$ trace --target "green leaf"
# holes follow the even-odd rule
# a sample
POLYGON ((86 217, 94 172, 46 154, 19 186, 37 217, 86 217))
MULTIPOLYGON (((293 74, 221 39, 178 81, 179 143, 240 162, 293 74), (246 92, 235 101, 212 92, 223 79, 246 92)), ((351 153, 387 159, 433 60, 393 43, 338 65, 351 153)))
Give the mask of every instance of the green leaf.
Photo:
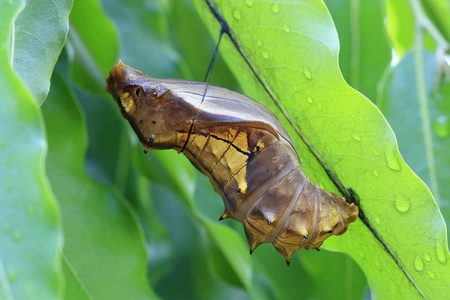
MULTIPOLYGON (((388 0, 386 3, 386 22, 387 32, 390 38, 394 51, 399 58, 403 57, 412 47, 414 42, 414 35, 416 22, 424 21, 416 19, 419 17, 413 15, 411 5, 411 1, 407 0, 388 0)), ((425 45, 428 50, 435 50, 435 42, 428 33, 425 36, 425 45)))
POLYGON ((189 209, 194 210, 193 203, 193 198, 195 186, 195 182, 196 174, 193 167, 188 160, 184 156, 180 155, 175 151, 152 151, 145 155, 143 154, 141 145, 138 145, 139 151, 136 156, 136 168, 143 174, 152 181, 170 187, 174 193, 178 196, 189 209))
POLYGON ((427 14, 427 15, 447 41, 448 43, 450 40, 450 18, 448 17, 450 14, 450 2, 445 0, 421 0, 421 2, 427 14))
POLYGON ((399 142, 399 147, 405 160, 411 167, 428 185, 433 192, 448 225, 450 220, 450 187, 448 183, 450 179, 450 159, 448 152, 450 145, 450 84, 446 83, 438 93, 433 92, 436 69, 436 57, 428 52, 423 55, 423 73, 417 67, 414 60, 416 56, 412 53, 408 53, 391 71, 384 84, 384 97, 380 107, 395 131, 399 142), (419 84, 426 88, 424 97, 419 96, 418 88, 419 84))
MULTIPOLYGON (((234 38, 237 48, 226 38, 222 46, 222 53, 247 94, 261 102, 277 114, 288 130, 296 146, 306 173, 315 181, 326 189, 333 192, 346 192, 336 184, 342 183, 343 187, 352 188, 360 198, 360 207, 366 218, 350 225, 347 233, 340 237, 332 237, 326 241, 325 247, 339 250, 351 255, 366 273, 373 295, 377 297, 438 298, 448 291, 449 274, 448 253, 445 224, 434 200, 426 185, 411 171, 400 156, 395 137, 389 125, 376 107, 369 101, 345 83, 337 66, 338 42, 336 33, 325 6, 321 2, 305 1, 282 3, 214 1, 214 5, 226 21, 234 38), (339 180, 331 180, 318 160, 333 172, 339 180), (384 247, 376 237, 384 241, 384 247), (248 63, 255 73, 249 69, 248 63)), ((221 28, 204 2, 195 2, 199 12, 214 34, 221 28)))
MULTIPOLYGON (((175 151, 151 151, 144 159, 143 155, 137 154, 137 168, 145 175, 153 181, 161 183, 172 189, 183 202, 200 230, 206 227, 208 237, 207 242, 209 258, 209 264, 214 274, 223 280, 229 283, 246 289, 252 292, 251 283, 251 267, 250 258, 248 254, 248 248, 245 243, 235 232, 228 228, 215 222, 208 220, 208 215, 201 214, 201 207, 203 204, 196 203, 194 207, 193 196, 193 191, 195 175, 192 167, 188 160, 183 156, 178 155, 175 151)), ((207 196, 203 193, 197 195, 202 198, 203 202, 208 202, 212 200, 209 195, 207 196)))
POLYGON ((98 1, 82 0, 77 0, 74 3, 70 17, 70 29, 67 45, 71 62, 70 69, 73 80, 82 88, 95 93, 104 93, 105 80, 112 65, 117 61, 118 49, 117 30, 104 13, 98 1))
MULTIPOLYGON (((171 23, 170 16, 167 11, 171 1, 156 1, 136 0, 131 4, 126 0, 109 0, 105 2, 104 8, 114 21, 119 31, 121 39, 121 45, 120 58, 129 65, 134 65, 139 66, 143 70, 148 70, 163 77, 169 77, 176 73, 176 62, 182 60, 169 41, 170 34, 169 27, 171 23)), ((112 63, 107 68, 112 69, 112 63)))
POLYGON ((394 49, 397 55, 401 57, 409 50, 413 43, 414 29, 414 18, 412 14, 411 8, 407 0, 388 0, 386 3, 386 13, 387 17, 386 24, 388 33, 394 49))
MULTIPOLYGON (((130 208, 118 192, 112 188, 93 182, 87 175, 84 168, 84 161, 86 149, 86 127, 85 120, 73 94, 60 76, 56 74, 52 80, 52 88, 43 108, 49 142, 49 151, 47 164, 50 181, 61 206, 66 241, 63 251, 70 267, 65 268, 66 273, 72 270, 74 274, 66 274, 67 280, 77 279, 80 290, 85 290, 92 298, 105 299, 150 299, 155 297, 148 284, 146 273, 147 255, 144 244, 143 232, 130 208)), ((77 283, 69 282, 69 286, 75 287, 77 283)), ((68 292, 65 297, 73 297, 68 292)))
POLYGON ((210 263, 214 271, 219 277, 233 285, 239 286, 251 291, 251 282, 252 272, 250 258, 248 254, 248 247, 233 230, 217 223, 205 220, 202 225, 206 227, 210 239, 209 243, 210 249, 209 253, 210 263))
POLYGON ((72 1, 64 0, 34 0, 32 1, 26 1, 26 5, 15 21, 15 31, 13 55, 15 69, 38 103, 42 104, 48 93, 50 86, 50 81, 53 70, 65 42, 69 28, 69 14, 72 7, 72 1))
POLYGON ((11 51, 12 32, 13 24, 20 10, 24 5, 24 1, 1 1, 0 6, 0 95, 2 106, 0 113, 0 253, 0 299, 59 299, 63 290, 63 283, 61 261, 62 236, 58 210, 45 174, 45 158, 47 146, 42 118, 35 101, 12 68, 11 51))
POLYGON ((380 1, 350 1, 352 0, 338 1, 330 0, 325 2, 331 14, 339 36, 340 49, 339 54, 339 66, 342 73, 348 84, 359 91, 370 99, 375 100, 377 91, 377 84, 385 69, 389 64, 391 60, 391 48, 386 34, 384 8, 384 3, 380 1))
POLYGON ((320 299, 364 299, 368 288, 366 279, 362 271, 352 258, 341 253, 325 251, 320 251, 320 253, 316 253, 309 251, 301 254, 300 257, 302 267, 306 268, 308 272, 318 286, 314 287, 315 298, 320 299))

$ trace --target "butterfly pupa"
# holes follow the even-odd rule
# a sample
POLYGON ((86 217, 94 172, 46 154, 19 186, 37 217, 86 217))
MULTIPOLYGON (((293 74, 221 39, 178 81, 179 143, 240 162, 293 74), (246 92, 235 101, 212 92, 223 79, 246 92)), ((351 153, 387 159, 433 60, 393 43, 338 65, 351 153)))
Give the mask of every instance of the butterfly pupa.
POLYGON ((359 211, 356 205, 348 203, 340 196, 322 189, 308 178, 303 170, 297 153, 285 129, 273 114, 261 104, 246 96, 222 87, 209 85, 204 96, 206 83, 187 81, 179 79, 159 79, 147 76, 119 61, 110 72, 110 76, 106 81, 106 91, 110 93, 118 105, 124 118, 129 122, 144 147, 145 151, 156 149, 174 149, 185 154, 192 164, 209 178, 216 192, 221 195, 226 209, 220 219, 233 218, 243 224, 251 252, 262 243, 272 243, 278 252, 282 254, 288 263, 293 253, 300 248, 318 249, 328 237, 345 233, 349 223, 355 221, 359 211))

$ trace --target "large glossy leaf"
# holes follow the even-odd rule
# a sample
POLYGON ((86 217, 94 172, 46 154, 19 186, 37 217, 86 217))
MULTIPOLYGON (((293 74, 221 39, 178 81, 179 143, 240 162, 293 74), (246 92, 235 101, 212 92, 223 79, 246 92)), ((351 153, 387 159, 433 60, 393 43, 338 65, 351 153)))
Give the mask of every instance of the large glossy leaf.
POLYGON ((387 27, 387 31, 389 35, 393 45, 395 51, 398 56, 403 56, 413 44, 414 26, 414 18, 410 7, 407 0, 387 0, 386 3, 386 7, 387 19, 386 23, 387 27))
POLYGON ((420 0, 427 15, 439 31, 442 36, 448 41, 450 41, 450 18, 448 18, 450 11, 450 2, 445 0, 420 0))
MULTIPOLYGON (((155 1, 135 0, 131 5, 129 1, 123 0, 112 0, 110 1, 104 1, 105 10, 108 14, 115 22, 121 37, 121 48, 120 55, 122 60, 134 65, 147 66, 153 72, 169 77, 176 73, 177 69, 175 62, 182 59, 169 42, 169 17, 166 13, 170 2, 164 1, 155 1)), ((110 69, 112 64, 111 62, 107 67, 110 69)))
POLYGON ((69 282, 65 298, 78 299, 73 290, 82 291, 93 298, 104 299, 147 299, 154 298, 147 281, 146 270, 147 255, 145 250, 142 230, 138 224, 136 218, 122 197, 112 188, 93 182, 87 175, 84 168, 84 159, 86 148, 86 140, 85 121, 79 106, 70 90, 61 77, 54 75, 52 82, 52 88, 43 108, 49 142, 48 173, 55 194, 59 201, 62 213, 66 240, 63 251, 66 259, 66 278, 69 282))
MULTIPOLYGON (((445 225, 435 202, 428 188, 409 168, 400 156, 394 134, 385 119, 374 105, 344 82, 337 66, 338 42, 336 33, 328 13, 323 3, 312 1, 280 2, 273 3, 250 1, 244 3, 214 1, 213 5, 229 26, 234 44, 227 37, 222 46, 222 52, 248 95, 263 103, 274 111, 286 126, 297 148, 306 173, 327 190, 346 193, 339 183, 354 190, 360 199, 360 207, 365 217, 350 225, 348 232, 341 237, 332 237, 325 243, 325 247, 342 250, 351 255, 363 269, 367 277, 373 294, 381 298, 438 298, 448 291, 449 274, 448 253, 445 225), (327 176, 326 169, 331 169, 337 178, 327 176)), ((198 10, 215 35, 220 30, 219 24, 204 1, 197 1, 198 10)))
POLYGON ((105 15, 99 2, 87 0, 78 0, 74 2, 70 17, 70 28, 67 46, 72 64, 70 66, 71 75, 76 83, 82 88, 95 93, 102 93, 104 90, 104 78, 106 78, 111 65, 113 65, 117 59, 118 49, 118 44, 116 28, 105 15))
POLYGON ((335 1, 331 0, 325 2, 331 14, 339 36, 340 47, 339 56, 339 66, 342 73, 348 84, 359 91, 371 100, 376 101, 377 85, 381 76, 391 60, 391 47, 388 41, 385 26, 384 1, 335 1))
MULTIPOLYGON (((418 16, 415 16, 411 7, 411 1, 405 0, 388 0, 386 3, 386 26, 388 34, 392 43, 393 49, 398 57, 400 58, 408 52, 413 45, 416 22, 422 22, 425 20, 418 20, 418 16)), ((435 48, 435 41, 430 38, 427 31, 423 31, 428 34, 425 35, 426 47, 431 50, 435 48)), ((443 1, 437 0, 439 1, 422 1, 435 9, 435 10, 439 10, 443 1)), ((415 4, 419 6, 422 11, 423 9, 419 1, 414 1, 415 4)), ((424 17, 426 13, 423 11, 424 17)))
POLYGON ((304 253, 300 257, 302 266, 308 270, 308 274, 313 278, 316 285, 314 289, 315 298, 322 299, 364 299, 368 292, 367 282, 364 275, 359 267, 352 258, 341 253, 326 251, 321 251, 320 254, 309 251, 304 253))
MULTIPOLYGON (((231 229, 210 220, 209 216, 205 216, 199 211, 200 205, 194 205, 193 180, 195 178, 192 167, 185 157, 179 155, 174 151, 155 151, 157 152, 147 154, 147 157, 138 156, 137 163, 137 168, 149 178, 156 182, 159 182, 171 188, 180 198, 194 220, 195 223, 201 230, 206 228, 206 241, 209 252, 209 262, 211 269, 218 277, 227 282, 245 288, 250 292, 252 291, 251 284, 251 265, 247 248, 244 244, 243 240, 231 229)), ((204 194, 198 194, 198 197, 206 198, 204 194)))
POLYGON ((50 80, 53 69, 64 45, 69 28, 69 14, 72 7, 72 0, 35 0, 33 1, 26 1, 26 5, 16 20, 15 25, 15 34, 13 54, 14 63, 14 67, 38 103, 41 104, 46 97, 50 86, 50 80))
POLYGON ((15 39, 12 30, 14 21, 25 1, 1 1, 0 6, 0 94, 2 108, 0 110, 0 249, 0 299, 58 299, 63 290, 63 283, 61 261, 62 236, 60 227, 59 212, 45 174, 45 157, 47 146, 42 118, 35 101, 12 68, 12 60, 11 41, 15 39))
POLYGON ((448 152, 450 145, 450 92, 448 83, 438 91, 433 91, 436 72, 436 57, 430 53, 423 53, 423 67, 417 67, 414 53, 408 53, 391 71, 384 84, 384 97, 380 103, 380 107, 395 131, 399 142, 399 147, 405 160, 418 175, 426 182, 433 192, 448 225, 450 218, 450 169, 450 159, 448 152), (418 92, 419 85, 425 88, 424 94, 418 92))

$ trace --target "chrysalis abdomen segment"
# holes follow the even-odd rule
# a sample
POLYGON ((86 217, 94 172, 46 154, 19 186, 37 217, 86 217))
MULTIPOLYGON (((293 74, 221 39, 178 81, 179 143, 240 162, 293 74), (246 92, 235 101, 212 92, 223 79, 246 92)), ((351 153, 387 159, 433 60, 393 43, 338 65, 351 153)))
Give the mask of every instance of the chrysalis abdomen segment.
POLYGON ((244 122, 240 128, 236 125, 203 128, 196 132, 196 122, 186 146, 183 151, 195 166, 209 177, 216 191, 221 194, 225 205, 224 219, 230 217, 243 223, 248 241, 252 251, 262 243, 272 243, 288 262, 294 252, 303 247, 307 249, 319 248, 327 237, 344 233, 349 223, 356 219, 357 209, 353 204, 349 204, 341 197, 321 189, 306 176, 300 165, 297 154, 287 142, 280 140, 270 132, 264 129, 246 127, 244 122))

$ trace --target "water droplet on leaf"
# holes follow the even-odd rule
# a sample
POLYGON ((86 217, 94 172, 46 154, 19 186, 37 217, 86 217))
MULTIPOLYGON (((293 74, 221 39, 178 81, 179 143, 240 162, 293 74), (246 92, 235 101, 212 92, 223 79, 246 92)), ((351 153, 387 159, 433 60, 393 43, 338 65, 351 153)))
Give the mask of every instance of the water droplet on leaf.
POLYGON ((390 147, 386 149, 385 154, 385 159, 387 164, 389 168, 395 171, 399 171, 401 170, 401 166, 399 158, 399 154, 394 151, 395 149, 394 147, 390 147))
POLYGON ((11 227, 7 225, 4 225, 2 229, 3 232, 6 233, 10 233, 11 231, 11 227))
POLYGON ((395 207, 397 210, 398 211, 403 213, 407 212, 410 208, 411 207, 411 203, 410 200, 402 196, 398 195, 397 195, 394 202, 395 203, 395 207))
POLYGON ((30 206, 30 207, 27 208, 26 211, 29 216, 30 214, 30 216, 35 214, 35 210, 34 208, 30 206))
POLYGON ((435 248, 436 252, 436 256, 438 261, 443 264, 446 264, 447 260, 447 255, 442 244, 441 243, 437 243, 435 248))
POLYGON ((417 256, 414 261, 414 266, 417 271, 422 271, 424 268, 424 264, 422 259, 418 256, 417 256))
POLYGON ((437 136, 440 138, 445 138, 449 136, 450 134, 450 121, 448 117, 443 115, 442 115, 437 118, 437 119, 433 124, 433 128, 436 135, 437 136))
POLYGON ((304 66, 303 73, 304 71, 304 75, 308 80, 312 79, 312 73, 310 69, 308 68, 310 67, 304 66))
POLYGON ((278 3, 274 3, 272 6, 272 12, 274 13, 278 13, 279 11, 279 5, 278 3))
POLYGON ((312 104, 313 102, 313 100, 311 96, 307 96, 306 98, 309 103, 312 104))
POLYGON ((11 283, 13 283, 17 281, 17 273, 14 271, 9 271, 7 275, 8 279, 11 283))
POLYGON ((19 232, 15 232, 13 235, 13 240, 17 242, 18 242, 22 241, 23 237, 21 233, 19 232))
POLYGON ((253 0, 246 0, 245 2, 247 6, 251 7, 252 5, 253 7, 253 0))
POLYGON ((262 55, 264 59, 268 59, 269 57, 269 52, 267 50, 263 50, 262 53, 262 55))
POLYGON ((233 14, 233 17, 237 20, 239 20, 241 17, 241 11, 239 10, 234 10, 232 14, 233 14))
POLYGON ((424 256, 425 261, 430 262, 431 260, 431 256, 428 254, 426 253, 422 256, 424 256))
POLYGON ((285 32, 288 33, 290 32, 290 28, 288 24, 284 24, 284 26, 283 27, 285 32))
POLYGON ((378 171, 374 169, 373 171, 373 175, 376 177, 380 176, 379 175, 379 172, 378 171))
POLYGON ((428 272, 429 277, 434 280, 436 277, 435 273, 430 271, 431 272, 428 272))
POLYGON ((353 133, 352 135, 353 139, 355 139, 357 141, 361 141, 361 138, 359 134, 357 133, 353 133))

